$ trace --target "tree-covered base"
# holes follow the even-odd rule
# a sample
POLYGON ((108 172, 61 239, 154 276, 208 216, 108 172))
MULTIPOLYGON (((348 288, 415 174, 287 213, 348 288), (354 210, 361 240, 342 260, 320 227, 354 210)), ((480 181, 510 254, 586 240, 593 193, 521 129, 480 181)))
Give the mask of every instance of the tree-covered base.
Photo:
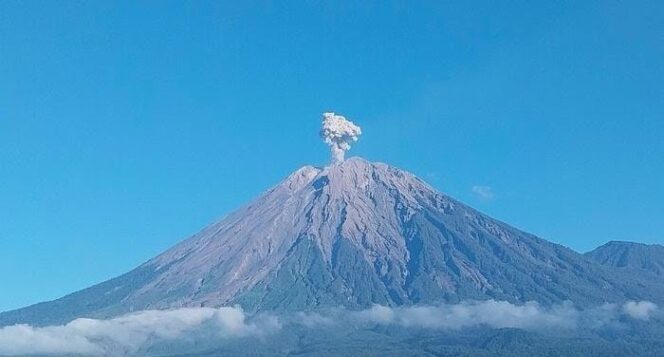
POLYGON ((646 328, 642 325, 637 328, 633 326, 620 330, 609 330, 592 332, 582 331, 569 331, 565 333, 532 332, 516 329, 467 329, 460 331, 425 330, 396 327, 381 327, 362 329, 316 328, 292 328, 259 339, 247 338, 218 342, 217 346, 196 344, 185 346, 160 346, 144 352, 151 355, 172 356, 208 356, 231 355, 266 356, 279 355, 310 356, 526 356, 664 356, 664 327, 650 323, 646 328))

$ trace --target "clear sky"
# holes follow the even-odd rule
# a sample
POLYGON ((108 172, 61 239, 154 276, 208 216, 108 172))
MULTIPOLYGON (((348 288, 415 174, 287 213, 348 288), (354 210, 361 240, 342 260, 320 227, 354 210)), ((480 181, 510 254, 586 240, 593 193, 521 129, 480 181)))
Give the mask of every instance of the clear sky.
POLYGON ((58 297, 117 275, 132 268, 256 196, 303 164, 325 165, 330 154, 317 135, 322 111, 337 111, 362 126, 364 135, 349 153, 409 170, 439 189, 501 220, 582 252, 614 239, 664 244, 664 2, 597 1, 423 2, 419 4, 363 1, 361 5, 339 5, 335 2, 171 1, 25 1, 0 1, 0 311, 58 297))

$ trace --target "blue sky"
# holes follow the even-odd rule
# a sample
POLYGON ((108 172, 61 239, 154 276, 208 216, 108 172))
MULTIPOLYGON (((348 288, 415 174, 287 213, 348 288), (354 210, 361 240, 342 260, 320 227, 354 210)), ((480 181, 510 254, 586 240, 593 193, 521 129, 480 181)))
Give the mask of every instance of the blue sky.
POLYGON ((51 299, 123 273, 253 198, 303 164, 325 165, 329 152, 317 136, 321 111, 337 111, 362 126, 364 135, 349 153, 409 170, 445 192, 501 220, 583 252, 610 240, 629 240, 664 244, 664 140, 664 5, 659 1, 511 2, 366 2, 344 5, 314 1, 296 2, 54 1, 2 1, 0 9, 0 311, 51 299))

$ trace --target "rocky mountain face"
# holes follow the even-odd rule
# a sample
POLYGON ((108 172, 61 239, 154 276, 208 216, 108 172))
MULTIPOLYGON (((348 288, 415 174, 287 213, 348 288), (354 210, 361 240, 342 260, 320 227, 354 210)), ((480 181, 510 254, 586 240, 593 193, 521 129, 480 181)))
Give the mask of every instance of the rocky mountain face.
POLYGON ((629 242, 612 241, 585 254, 585 256, 603 265, 620 268, 629 268, 643 270, 653 273, 661 277, 664 276, 664 246, 655 244, 651 245, 629 242))
POLYGON ((547 304, 570 300, 581 306, 632 299, 660 302, 664 301, 664 280, 644 277, 631 267, 618 269, 600 264, 569 249, 521 231, 487 216, 437 191, 413 175, 387 165, 353 158, 327 168, 303 167, 256 200, 126 274, 54 301, 0 314, 0 325, 22 322, 45 324, 65 322, 79 316, 106 317, 137 310, 192 306, 215 306, 239 304, 249 311, 282 310, 306 310, 335 306, 362 308, 373 304, 404 305, 459 301, 469 299, 492 299, 520 302, 532 300, 547 304))

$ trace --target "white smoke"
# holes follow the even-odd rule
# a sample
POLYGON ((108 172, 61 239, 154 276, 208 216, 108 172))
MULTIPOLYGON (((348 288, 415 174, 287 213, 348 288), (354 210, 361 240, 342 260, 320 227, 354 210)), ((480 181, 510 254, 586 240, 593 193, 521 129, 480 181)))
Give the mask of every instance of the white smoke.
POLYGON ((345 118, 332 112, 327 112, 323 114, 322 127, 320 133, 321 137, 330 148, 332 156, 332 163, 339 163, 344 161, 345 152, 349 150, 352 142, 357 141, 361 133, 361 128, 345 118))

